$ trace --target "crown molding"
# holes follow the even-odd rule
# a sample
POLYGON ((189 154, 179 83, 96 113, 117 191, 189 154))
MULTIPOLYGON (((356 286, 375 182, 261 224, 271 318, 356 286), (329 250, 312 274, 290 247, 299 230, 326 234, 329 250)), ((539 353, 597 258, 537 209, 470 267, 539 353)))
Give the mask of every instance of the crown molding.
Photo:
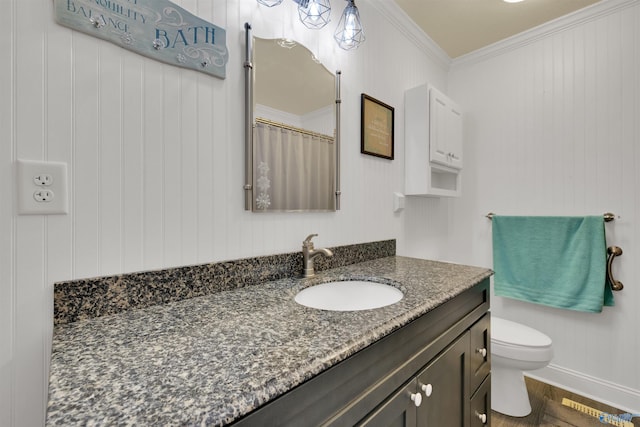
POLYGON ((454 59, 451 62, 450 68, 454 68, 471 65, 506 53, 548 37, 559 32, 565 31, 571 28, 600 18, 618 11, 638 5, 640 0, 604 0, 600 2, 540 25, 531 29, 454 59))
POLYGON ((410 41, 416 45, 419 49, 425 53, 447 72, 450 68, 452 60, 444 51, 441 47, 434 42, 397 4, 395 1, 385 0, 369 0, 367 3, 371 5, 399 31, 410 41))

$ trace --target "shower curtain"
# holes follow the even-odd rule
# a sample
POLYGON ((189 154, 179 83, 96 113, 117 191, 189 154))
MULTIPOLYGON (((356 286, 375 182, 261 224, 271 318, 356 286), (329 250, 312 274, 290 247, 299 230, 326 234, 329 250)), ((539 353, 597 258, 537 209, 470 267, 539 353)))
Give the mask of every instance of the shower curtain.
POLYGON ((317 134, 289 129, 272 124, 257 122, 254 129, 254 188, 254 211, 335 210, 335 146, 333 138, 317 134))

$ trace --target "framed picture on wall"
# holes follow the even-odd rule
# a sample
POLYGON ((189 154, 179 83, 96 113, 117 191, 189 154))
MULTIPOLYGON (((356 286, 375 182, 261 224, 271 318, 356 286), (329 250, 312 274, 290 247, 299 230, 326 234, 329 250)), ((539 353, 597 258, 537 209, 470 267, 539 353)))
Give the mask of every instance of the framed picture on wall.
POLYGON ((363 93, 361 96, 361 153, 367 154, 392 160, 394 159, 394 108, 363 93))

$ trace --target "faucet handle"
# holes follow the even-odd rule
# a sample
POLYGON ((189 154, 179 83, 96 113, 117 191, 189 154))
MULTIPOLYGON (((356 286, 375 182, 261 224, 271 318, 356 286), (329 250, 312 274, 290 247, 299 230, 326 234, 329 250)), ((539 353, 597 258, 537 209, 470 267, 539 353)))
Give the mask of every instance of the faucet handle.
POLYGON ((318 234, 310 234, 303 242, 303 247, 313 247, 313 245, 312 238, 318 236, 318 234))

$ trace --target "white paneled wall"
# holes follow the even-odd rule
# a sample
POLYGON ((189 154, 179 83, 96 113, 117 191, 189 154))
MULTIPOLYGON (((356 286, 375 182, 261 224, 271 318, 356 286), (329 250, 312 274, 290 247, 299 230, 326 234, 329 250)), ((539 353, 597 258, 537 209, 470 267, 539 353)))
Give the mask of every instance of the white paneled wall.
MULTIPOLYGON (((625 253, 614 262, 614 272, 625 285, 624 290, 615 294, 616 306, 598 314, 581 313, 544 307, 497 297, 492 300, 492 312, 538 328, 552 337, 556 352, 551 368, 535 373, 543 378, 614 403, 624 408, 640 411, 640 372, 638 368, 640 313, 640 272, 637 261, 640 248, 640 122, 640 7, 639 2, 620 1, 607 3, 620 6, 562 28, 550 27, 548 33, 486 56, 476 55, 454 63, 449 82, 450 95, 466 108, 465 165, 462 199, 446 203, 426 201, 418 206, 428 217, 449 213, 449 226, 439 254, 442 258, 491 267, 491 223, 483 216, 489 212, 517 215, 577 215, 613 212, 621 217, 606 226, 608 244, 620 245, 625 253)), ((407 231, 417 227, 418 219, 407 212, 407 231)), ((414 254, 420 254, 415 242, 406 244, 414 254)))
POLYGON ((54 23, 52 0, 5 0, 0 18, 0 44, 5 58, 0 62, 0 334, 0 426, 35 426, 44 424, 52 321, 52 288, 56 281, 295 251, 310 232, 318 232, 317 245, 328 246, 402 237, 402 216, 393 213, 392 193, 403 189, 403 90, 427 80, 445 82, 446 68, 384 16, 384 2, 359 4, 368 31, 365 45, 353 52, 339 50, 331 37, 343 6, 336 3, 330 27, 315 33, 298 24, 294 2, 285 2, 275 9, 261 7, 253 0, 182 0, 175 3, 226 29, 230 56, 225 80, 156 62, 54 23), (243 211, 243 23, 251 21, 256 35, 272 37, 285 36, 302 40, 332 69, 343 70, 342 118, 342 211, 323 214, 255 214, 243 211), (20 216, 15 214, 14 162, 18 158, 67 162, 69 166, 70 215, 20 216), (362 91, 396 107, 396 161, 361 155, 360 150, 360 95, 362 91))

